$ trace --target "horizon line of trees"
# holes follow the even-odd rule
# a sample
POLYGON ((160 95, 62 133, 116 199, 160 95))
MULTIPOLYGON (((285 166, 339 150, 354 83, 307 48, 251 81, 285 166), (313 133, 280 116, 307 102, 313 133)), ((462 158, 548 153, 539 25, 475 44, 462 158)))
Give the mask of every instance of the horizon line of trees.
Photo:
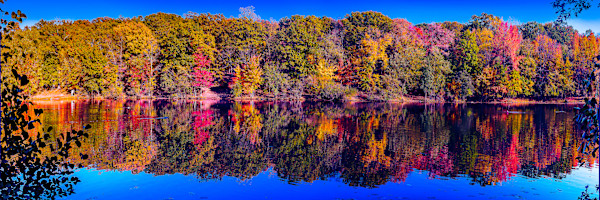
MULTIPOLYGON (((212 87, 230 91, 233 97, 260 96, 274 98, 298 98, 303 97, 330 100, 340 100, 347 96, 359 95, 372 100, 388 100, 411 96, 423 96, 430 99, 449 100, 518 98, 544 98, 588 96, 584 79, 592 70, 600 48, 600 38, 590 31, 582 33, 565 24, 528 22, 521 25, 514 25, 496 16, 484 13, 472 17, 468 23, 449 22, 414 25, 404 19, 392 19, 378 12, 354 12, 339 20, 323 17, 294 15, 277 21, 261 20, 252 7, 241 8, 239 18, 227 18, 222 15, 188 13, 183 16, 161 13, 132 18, 98 18, 93 20, 59 21, 41 21, 33 26, 15 30, 3 35, 2 41, 8 48, 2 50, 2 56, 9 56, 4 66, 11 66, 30 78, 31 84, 24 91, 31 95, 51 90, 90 96, 121 97, 160 96, 178 98, 200 95, 212 87)), ((3 81, 13 81, 6 70, 2 70, 3 81)))

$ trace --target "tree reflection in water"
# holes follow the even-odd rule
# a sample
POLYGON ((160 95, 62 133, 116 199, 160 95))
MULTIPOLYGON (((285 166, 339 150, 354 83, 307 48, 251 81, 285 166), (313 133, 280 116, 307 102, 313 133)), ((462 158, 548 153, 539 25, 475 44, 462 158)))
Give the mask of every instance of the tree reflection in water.
MULTIPOLYGON (((372 188, 390 182, 404 182, 410 172, 423 171, 432 179, 441 178, 470 177, 472 184, 491 185, 506 181, 519 174, 529 177, 549 176, 563 179, 578 163, 577 156, 580 143, 573 127, 573 113, 555 112, 560 110, 571 111, 573 106, 557 105, 512 106, 476 104, 414 105, 365 103, 346 104, 249 102, 221 103, 206 101, 87 101, 75 103, 76 109, 70 109, 71 103, 38 105, 47 110, 44 114, 44 123, 68 128, 67 122, 79 123, 88 122, 94 127, 78 152, 90 154, 90 159, 77 161, 98 169, 140 171, 157 175, 178 173, 195 175, 201 180, 221 179, 225 176, 237 177, 243 182, 272 167, 278 176, 291 184, 336 178, 349 185, 372 188), (506 113, 508 109, 523 112, 518 114, 506 113), (169 117, 163 120, 155 117, 169 117)), ((598 158, 588 157, 589 166, 594 165, 598 158)))

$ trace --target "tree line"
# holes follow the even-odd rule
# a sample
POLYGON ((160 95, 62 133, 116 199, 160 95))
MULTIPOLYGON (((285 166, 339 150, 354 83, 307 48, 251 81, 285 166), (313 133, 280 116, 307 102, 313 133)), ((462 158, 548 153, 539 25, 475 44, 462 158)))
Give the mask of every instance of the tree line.
MULTIPOLYGON (((534 98, 539 99, 587 96, 585 78, 591 72, 600 48, 600 38, 590 31, 581 33, 566 24, 529 22, 515 26, 499 17, 484 13, 474 16, 466 23, 450 22, 423 24, 413 24, 404 19, 394 19, 374 11, 354 12, 339 20, 323 17, 294 15, 275 21, 261 20, 251 7, 241 8, 239 17, 228 17, 207 13, 199 14, 190 12, 183 15, 160 13, 131 18, 99 18, 92 20, 67 20, 41 21, 30 27, 19 28, 3 35, 2 41, 8 48, 2 50, 3 56, 8 56, 5 66, 11 66, 30 78, 31 84, 24 90, 31 95, 51 90, 82 95, 121 98, 154 96, 176 98, 200 96, 210 89, 230 93, 231 97, 306 98, 337 100, 354 97, 372 100, 397 100, 406 97, 420 96, 437 100, 495 100, 505 98, 534 98)), ((4 81, 12 81, 7 70, 1 70, 4 81)))

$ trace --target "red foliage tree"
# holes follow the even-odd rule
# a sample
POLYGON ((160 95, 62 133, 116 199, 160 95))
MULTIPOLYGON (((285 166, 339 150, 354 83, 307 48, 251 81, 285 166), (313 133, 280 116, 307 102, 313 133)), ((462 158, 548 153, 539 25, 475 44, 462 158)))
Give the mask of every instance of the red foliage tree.
POLYGON ((437 24, 431 24, 426 26, 422 33, 423 37, 424 46, 425 46, 428 52, 436 51, 440 51, 441 55, 448 55, 448 51, 450 46, 454 41, 455 33, 452 31, 442 27, 441 25, 436 23, 437 24))
POLYGON ((517 55, 519 50, 522 39, 521 34, 520 34, 517 26, 503 22, 498 28, 495 33, 492 43, 495 49, 496 54, 495 56, 500 58, 504 61, 509 61, 512 67, 512 70, 518 70, 518 64, 521 57, 517 55))
POLYGON ((196 65, 192 74, 194 78, 194 82, 193 86, 203 89, 210 87, 213 85, 214 77, 214 73, 209 71, 208 68, 211 62, 211 61, 208 57, 203 55, 200 50, 198 48, 197 53, 193 54, 196 65))

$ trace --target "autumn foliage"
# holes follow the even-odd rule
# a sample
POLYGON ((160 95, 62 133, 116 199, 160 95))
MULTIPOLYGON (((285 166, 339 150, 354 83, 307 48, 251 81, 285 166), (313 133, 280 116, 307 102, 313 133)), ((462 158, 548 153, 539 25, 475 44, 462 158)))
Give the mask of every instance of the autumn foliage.
POLYGON ((205 89, 210 87, 213 86, 214 78, 214 73, 210 72, 209 70, 209 66, 211 62, 211 60, 206 56, 205 56, 201 53, 194 53, 194 58, 196 65, 193 70, 192 75, 194 78, 194 82, 192 85, 201 89, 205 89))
MULTIPOLYGON (((323 17, 297 15, 269 21, 263 20, 249 7, 240 10, 239 18, 228 18, 221 15, 190 13, 181 16, 173 14, 159 13, 134 18, 42 21, 33 26, 15 30, 4 36, 2 52, 8 55, 6 66, 13 66, 31 79, 32 84, 24 89, 31 96, 46 91, 60 91, 87 96, 122 97, 138 96, 185 97, 202 97, 203 92, 216 87, 228 89, 231 97, 310 98, 339 101, 347 96, 358 96, 371 100, 394 100, 409 96, 421 96, 437 100, 496 100, 504 98, 532 98, 543 99, 586 96, 584 78, 591 71, 600 47, 600 39, 593 32, 579 33, 570 26, 563 24, 529 22, 516 26, 499 17, 484 13, 472 17, 467 23, 445 22, 415 25, 403 19, 392 19, 378 12, 354 12, 339 20, 323 17)), ((7 81, 14 82, 4 70, 2 76, 7 81)))

